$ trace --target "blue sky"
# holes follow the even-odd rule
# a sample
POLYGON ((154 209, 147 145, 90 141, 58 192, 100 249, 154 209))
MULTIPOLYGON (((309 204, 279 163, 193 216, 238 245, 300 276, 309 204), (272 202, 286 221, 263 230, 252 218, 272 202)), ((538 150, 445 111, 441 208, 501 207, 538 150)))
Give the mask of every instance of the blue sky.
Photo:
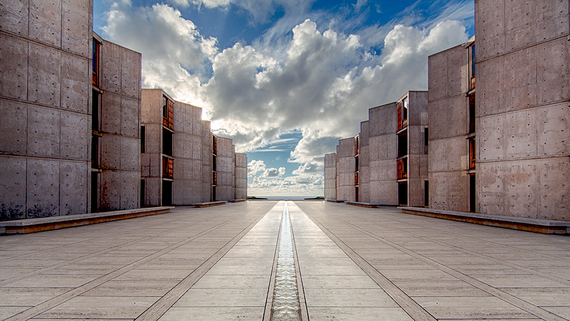
POLYGON ((94 0, 94 30, 104 38, 143 53, 143 87, 161 87, 177 99, 203 108, 203 117, 212 121, 212 129, 217 135, 232 138, 238 150, 247 154, 249 163, 248 194, 256 196, 323 196, 323 154, 334 151, 339 138, 354 136, 359 130, 359 123, 367 119, 368 108, 394 101, 407 91, 427 89, 427 56, 462 43, 474 34, 473 0, 389 1, 353 0, 349 1, 309 0, 94 0))

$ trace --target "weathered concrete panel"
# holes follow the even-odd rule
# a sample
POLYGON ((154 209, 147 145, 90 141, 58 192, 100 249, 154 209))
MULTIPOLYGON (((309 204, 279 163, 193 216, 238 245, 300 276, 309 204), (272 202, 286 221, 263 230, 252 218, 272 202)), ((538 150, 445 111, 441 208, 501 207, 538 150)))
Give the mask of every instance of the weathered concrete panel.
POLYGON ((120 136, 110 135, 105 135, 100 138, 101 154, 100 158, 101 162, 101 168, 108 169, 117 170, 121 168, 121 146, 122 144, 120 136))
MULTIPOLYGON (((4 0, 0 6, 0 18, 1 16, 0 30, 15 33, 21 36, 28 37, 28 24, 29 0, 4 0)), ((0 44, 2 41, 0 39, 0 44)))
POLYGON ((141 88, 141 54, 137 52, 121 48, 121 93, 127 96, 138 100, 140 96, 141 88))
POLYGON ((62 157, 87 160, 90 156, 89 145, 89 135, 88 128, 90 128, 91 122, 89 115, 63 111, 61 113, 61 124, 60 153, 62 157))
POLYGON ((26 184, 27 188, 26 205, 26 218, 35 218, 52 216, 56 216, 60 215, 60 208, 59 204, 60 200, 60 184, 59 161, 53 160, 47 160, 36 158, 31 158, 27 160, 27 177, 26 184))
POLYGON ((489 58, 503 54, 505 51, 505 11, 504 0, 477 0, 475 3, 475 12, 477 13, 475 19, 477 28, 476 32, 478 43, 476 47, 476 56, 478 60, 485 60, 489 58))
POLYGON ((33 39, 59 47, 61 46, 61 28, 62 24, 61 7, 61 0, 30 0, 29 5, 30 10, 29 23, 29 37, 33 39))
POLYGON ((455 171, 449 172, 431 172, 429 175, 429 187, 430 189, 429 198, 430 196, 429 207, 437 209, 459 211, 468 211, 469 179, 465 172, 455 171))
POLYGON ((387 205, 398 205, 398 186, 397 181, 370 181, 370 202, 373 203, 387 205))
POLYGON ((121 134, 121 97, 118 95, 111 92, 106 92, 102 96, 101 111, 102 122, 101 131, 112 134, 121 134))
POLYGON ((92 23, 91 22, 92 7, 93 5, 92 0, 62 0, 62 48, 87 57, 89 56, 89 43, 92 23))
POLYGON ((121 124, 120 122, 121 127, 120 131, 121 135, 126 136, 135 137, 139 138, 139 132, 140 124, 139 120, 140 110, 140 101, 137 99, 130 99, 122 96, 121 101, 121 124))
POLYGON ((124 171, 140 171, 140 141, 136 138, 120 137, 120 142, 121 146, 120 153, 120 169, 124 171))
POLYGON ((4 100, 0 109, 0 151, 10 153, 25 154, 27 151, 27 133, 26 129, 28 120, 27 115, 27 108, 26 104, 7 100, 4 100))
POLYGON ((505 140, 506 142, 505 131, 505 127, 506 123, 505 114, 502 114, 494 116, 482 117, 478 119, 478 130, 479 138, 477 142, 479 145, 479 156, 478 161, 496 161, 505 159, 506 155, 505 140))
POLYGON ((570 64, 567 63, 570 61, 570 47, 566 38, 562 38, 548 43, 542 44, 534 48, 537 59, 538 102, 542 105, 561 101, 562 100, 570 100, 570 77, 567 76, 570 74, 570 64))
POLYGON ((28 126, 27 130, 28 144, 28 154, 34 155, 51 156, 60 156, 60 130, 61 126, 60 121, 60 111, 54 109, 42 107, 32 107, 31 104, 28 108, 28 126))
POLYGON ((34 43, 30 43, 29 46, 28 93, 28 101, 59 107, 60 105, 60 89, 61 85, 60 81, 61 51, 34 43))
POLYGON ((0 160, 0 183, 0 220, 12 220, 25 218, 26 214, 26 196, 27 184, 26 177, 27 169, 26 165, 27 161, 23 158, 9 157, 2 157, 0 160))
POLYGON ((84 58, 79 57, 65 53, 62 53, 61 80, 61 107, 80 112, 87 113, 89 108, 89 92, 91 88, 90 79, 90 70, 89 60, 84 58))
POLYGON ((411 91, 406 95, 408 95, 410 107, 408 118, 408 126, 427 126, 428 122, 428 91, 411 91))
POLYGON ((106 170, 101 173, 101 198, 100 211, 110 211, 115 210, 120 208, 121 204, 122 184, 121 172, 119 171, 106 170))
POLYGON ((505 116, 505 129, 504 133, 506 138, 505 142, 506 148, 506 159, 512 159, 531 158, 537 156, 536 117, 537 116, 535 110, 530 109, 517 112, 507 113, 505 116))
POLYGON ((0 94, 6 97, 22 99, 27 99, 28 79, 28 43, 20 39, 1 34, 0 35, 0 73, 2 76, 2 80, 0 83, 0 94))
POLYGON ((431 140, 437 139, 448 138, 460 135, 466 135, 468 131, 468 98, 467 100, 463 94, 445 99, 429 102, 429 134, 431 140))
POLYGON ((60 164, 59 174, 60 194, 60 215, 71 215, 87 213, 88 209, 87 203, 88 197, 87 193, 88 189, 88 172, 89 174, 88 162, 78 162, 62 161, 60 164))
POLYGON ((537 62, 531 49, 527 49, 514 52, 505 57, 498 58, 499 63, 504 66, 504 79, 508 81, 503 84, 505 94, 505 110, 519 110, 535 106, 537 105, 537 62))
POLYGON ((163 93, 161 89, 142 89, 141 92, 141 123, 147 124, 158 124, 162 125, 162 101, 163 93))
POLYGON ((101 46, 101 59, 100 57, 101 70, 100 85, 108 92, 121 93, 121 65, 122 51, 126 50, 115 44, 105 41, 101 46))
POLYGON ((121 179, 121 184, 120 207, 115 208, 115 210, 122 209, 127 209, 138 208, 140 203, 139 196, 140 198, 140 172, 136 171, 131 172, 127 171, 121 171, 120 175, 121 179))
POLYGON ((570 145, 567 143, 570 142, 570 106, 566 103, 562 103, 536 110, 537 144, 538 148, 537 152, 539 157, 558 156, 570 155, 570 145))
MULTIPOLYGON (((537 161, 537 165, 539 185, 537 198, 538 200, 538 218, 545 219, 562 220, 566 221, 570 220, 570 184, 567 183, 570 181, 570 164, 567 157, 554 158, 537 161)), ((532 192, 536 193, 536 190, 532 192)))
POLYGON ((454 171, 467 170, 468 166, 468 141, 463 137, 458 136, 449 138, 430 141, 429 164, 429 172, 437 172, 454 171))
POLYGON ((486 116, 505 112, 507 110, 505 102, 505 87, 502 81, 505 75, 505 71, 502 67, 502 63, 501 59, 495 59, 483 62, 477 64, 478 79, 486 79, 477 83, 477 116, 486 116))
POLYGON ((369 109, 369 137, 377 136, 387 134, 393 133, 397 132, 397 108, 396 103, 392 103, 380 106, 369 109))

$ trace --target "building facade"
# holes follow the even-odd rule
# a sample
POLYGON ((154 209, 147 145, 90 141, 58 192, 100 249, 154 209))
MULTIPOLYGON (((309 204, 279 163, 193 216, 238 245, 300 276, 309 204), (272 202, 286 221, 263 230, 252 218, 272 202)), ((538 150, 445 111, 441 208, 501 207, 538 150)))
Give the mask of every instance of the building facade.
POLYGON ((91 98, 92 0, 62 1, 15 1, 7 0, 0 7, 0 160, 0 220, 6 220, 87 213, 90 209, 90 182, 91 98))
POLYGON ((91 96, 92 105, 91 130, 91 173, 90 178, 91 212, 108 211, 138 208, 140 203, 140 179, 141 175, 140 156, 140 131, 141 81, 141 54, 102 39, 97 34, 93 33, 92 89, 91 96))
POLYGON ((231 139, 218 137, 210 133, 210 122, 202 120, 202 108, 176 101, 161 89, 143 89, 141 108, 141 147, 141 188, 142 206, 187 205, 212 201, 229 201, 238 198, 245 199, 247 195, 247 181, 243 182, 243 172, 247 165, 247 155, 236 153, 231 139))
POLYGON ((409 91, 395 102, 369 109, 369 120, 362 122, 360 132, 356 137, 339 140, 336 154, 326 154, 325 159, 325 199, 391 205, 425 206, 426 192, 428 187, 427 128, 428 119, 427 110, 428 102, 427 91, 409 91))

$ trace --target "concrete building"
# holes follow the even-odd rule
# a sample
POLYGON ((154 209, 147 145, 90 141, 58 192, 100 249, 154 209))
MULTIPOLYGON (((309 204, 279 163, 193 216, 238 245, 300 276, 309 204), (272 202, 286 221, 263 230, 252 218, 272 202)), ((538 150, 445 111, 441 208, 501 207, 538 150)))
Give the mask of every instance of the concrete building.
POLYGON ((424 91, 409 91, 395 102, 369 109, 369 120, 362 122, 359 135, 339 141, 336 154, 328 154, 325 158, 325 198, 347 201, 391 205, 425 206, 426 192, 428 187, 427 128, 428 118, 427 114, 428 94, 424 91), (334 169, 336 167, 336 177, 333 177, 334 169))
POLYGON ((567 220, 570 206, 569 164, 570 117, 569 113, 570 85, 569 6, 569 1, 500 1, 491 2, 475 1, 475 12, 477 45, 465 44, 430 57, 429 87, 430 91, 430 207, 520 217, 567 220), (475 69, 477 73, 477 99, 475 99, 475 69))
POLYGON ((430 183, 429 202, 429 208, 458 211, 476 211, 476 154, 475 71, 473 60, 474 48, 474 38, 468 42, 429 57, 428 63, 429 83, 429 178, 430 183))
POLYGON ((247 200, 247 154, 237 153, 235 155, 235 193, 234 200, 247 200))
POLYGON ((141 136, 141 195, 144 195, 142 206, 179 205, 188 205, 218 200, 229 201, 238 198, 245 199, 247 195, 247 158, 245 154, 236 154, 232 140, 214 136, 210 131, 210 122, 202 120, 202 108, 176 101, 161 89, 142 89, 141 132, 145 134, 141 136))
POLYGON ((8 220, 85 213, 90 209, 89 185, 90 178, 91 98, 92 4, 92 0, 62 1, 27 1, 5 0, 0 6, 0 179, 0 220, 8 220))
POLYGON ((92 94, 92 113, 91 122, 92 126, 91 147, 91 212, 118 210, 138 208, 140 203, 140 131, 141 77, 141 54, 102 39, 93 32, 92 94))
POLYGON ((324 196, 326 200, 337 200, 337 153, 330 153, 325 155, 324 162, 324 196))

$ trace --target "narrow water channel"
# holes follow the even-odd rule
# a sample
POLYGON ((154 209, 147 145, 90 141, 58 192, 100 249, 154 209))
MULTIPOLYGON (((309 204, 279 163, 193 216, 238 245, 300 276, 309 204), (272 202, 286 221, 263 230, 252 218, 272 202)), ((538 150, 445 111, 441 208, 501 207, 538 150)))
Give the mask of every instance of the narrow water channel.
POLYGON ((293 247, 289 214, 286 201, 285 203, 281 225, 279 249, 273 300, 271 319, 272 321, 293 320, 300 320, 300 309, 295 264, 293 252, 293 247))

